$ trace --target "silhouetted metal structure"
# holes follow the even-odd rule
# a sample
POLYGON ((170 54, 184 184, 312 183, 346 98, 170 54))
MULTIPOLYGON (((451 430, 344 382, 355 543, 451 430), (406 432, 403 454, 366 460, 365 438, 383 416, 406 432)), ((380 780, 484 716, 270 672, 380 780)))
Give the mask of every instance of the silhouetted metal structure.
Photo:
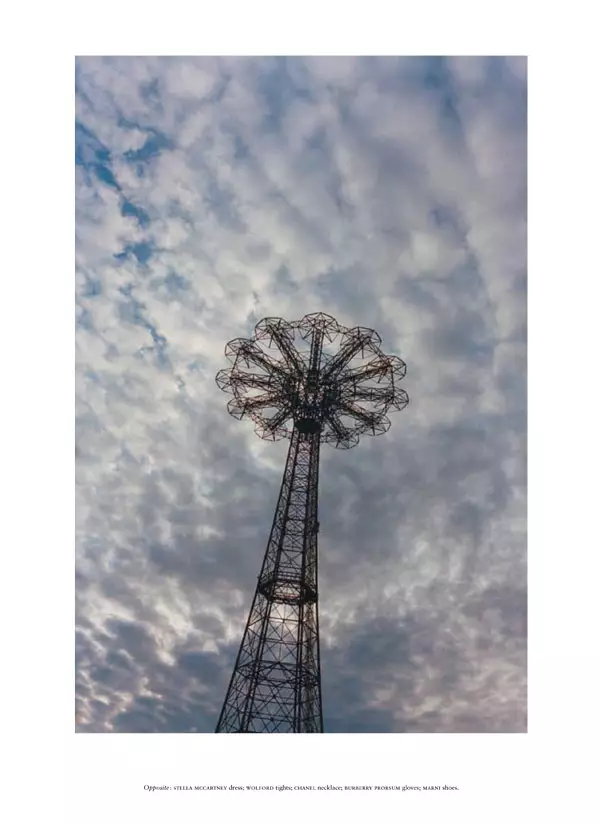
POLYGON ((360 434, 383 434, 391 425, 386 413, 392 408, 403 409, 409 396, 397 385, 406 373, 406 365, 400 358, 383 354, 379 348, 382 339, 373 330, 360 327, 346 329, 325 313, 313 313, 291 323, 278 318, 265 318, 256 325, 254 339, 234 339, 224 351, 232 366, 217 373, 218 387, 233 394, 227 409, 235 418, 252 418, 257 435, 268 440, 291 439, 278 502, 252 605, 218 723, 215 732, 323 732, 319 643, 317 565, 319 443, 323 442, 347 449, 357 445, 360 434))

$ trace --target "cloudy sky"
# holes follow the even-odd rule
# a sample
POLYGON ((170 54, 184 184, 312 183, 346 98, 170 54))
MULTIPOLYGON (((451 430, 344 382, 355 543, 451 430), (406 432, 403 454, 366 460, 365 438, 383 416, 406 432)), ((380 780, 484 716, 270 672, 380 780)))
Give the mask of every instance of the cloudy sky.
POLYGON ((264 315, 295 319, 313 311, 326 311, 344 325, 374 327, 382 337, 382 349, 405 359, 410 406, 392 416, 392 430, 347 452, 323 447, 320 483, 320 601, 324 721, 328 732, 522 732, 526 730, 526 70, 524 59, 268 58, 83 58, 76 65, 76 155, 77 729, 82 732, 212 732, 219 714, 264 551, 288 446, 258 441, 251 423, 230 419, 215 380, 228 339, 249 335, 264 315))

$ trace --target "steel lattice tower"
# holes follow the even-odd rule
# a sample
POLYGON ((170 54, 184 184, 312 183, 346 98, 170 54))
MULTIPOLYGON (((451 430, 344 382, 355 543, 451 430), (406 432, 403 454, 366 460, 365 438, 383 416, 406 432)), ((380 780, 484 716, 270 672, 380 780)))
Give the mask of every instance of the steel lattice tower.
POLYGON ((383 434, 391 425, 386 413, 392 408, 403 409, 409 396, 397 385, 406 373, 406 365, 399 357, 386 355, 377 347, 382 341, 375 331, 360 327, 346 329, 325 313, 313 313, 291 323, 278 318, 265 318, 256 325, 254 339, 235 339, 226 345, 225 353, 232 366, 217 373, 218 387, 233 394, 227 409, 236 419, 252 418, 257 435, 267 440, 291 439, 284 474, 266 550, 249 616, 215 732, 323 732, 319 643, 317 565, 319 443, 323 442, 347 449, 357 445, 360 434, 383 434))

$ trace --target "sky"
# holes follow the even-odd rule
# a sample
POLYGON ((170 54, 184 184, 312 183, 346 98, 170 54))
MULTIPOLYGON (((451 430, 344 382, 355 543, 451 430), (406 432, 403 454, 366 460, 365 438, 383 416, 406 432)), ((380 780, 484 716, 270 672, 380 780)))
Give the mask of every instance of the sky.
POLYGON ((294 319, 321 310, 343 325, 376 328, 384 352, 398 355, 407 363, 408 408, 391 416, 391 430, 348 451, 322 447, 319 513, 320 628, 325 732, 486 733, 526 732, 526 61, 522 58, 85 58, 76 62, 76 729, 81 732, 214 732, 265 548, 285 460, 287 442, 265 443, 255 437, 252 422, 232 420, 214 380, 230 338, 252 336, 254 325, 266 315, 294 319))

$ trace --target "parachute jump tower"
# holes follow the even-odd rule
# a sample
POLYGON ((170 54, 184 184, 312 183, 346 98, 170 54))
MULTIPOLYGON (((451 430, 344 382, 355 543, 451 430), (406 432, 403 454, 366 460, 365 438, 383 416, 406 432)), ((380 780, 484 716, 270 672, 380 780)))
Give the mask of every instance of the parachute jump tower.
POLYGON ((386 355, 378 348, 382 338, 373 330, 361 327, 345 328, 325 313, 314 313, 292 322, 269 317, 257 323, 253 339, 236 338, 226 345, 225 354, 232 366, 217 373, 217 386, 233 395, 228 404, 228 412, 237 419, 252 418, 257 436, 267 440, 290 439, 290 443, 277 505, 251 608, 215 732, 323 733, 319 640, 317 567, 319 449, 322 441, 347 450, 358 443, 360 434, 380 435, 390 428, 389 409, 403 410, 409 399, 399 382, 406 374, 406 365, 399 357, 386 355))

